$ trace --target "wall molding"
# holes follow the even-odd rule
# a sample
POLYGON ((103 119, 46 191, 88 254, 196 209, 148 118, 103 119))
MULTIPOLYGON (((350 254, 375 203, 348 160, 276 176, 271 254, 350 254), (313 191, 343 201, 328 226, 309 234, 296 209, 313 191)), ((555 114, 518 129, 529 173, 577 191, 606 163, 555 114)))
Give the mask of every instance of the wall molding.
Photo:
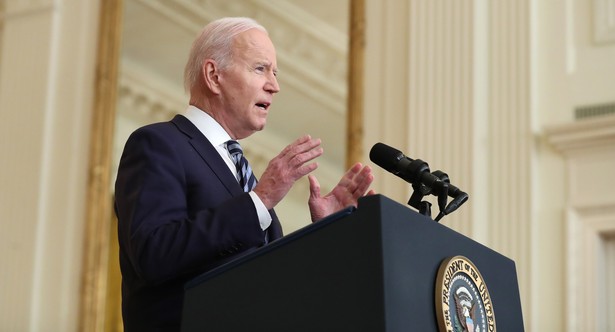
POLYGON ((606 280, 606 269, 613 269, 614 262, 605 260, 608 239, 615 233, 615 201, 608 205, 588 206, 581 208, 570 208, 567 215, 566 231, 567 237, 567 264, 566 268, 567 284, 566 290, 567 298, 567 330, 572 331, 606 331, 609 317, 612 313, 607 312, 608 302, 614 300, 609 300, 602 294, 608 289, 607 285, 613 281, 606 280))
POLYGON ((544 131, 549 143, 559 151, 566 155, 591 147, 609 145, 615 143, 615 115, 609 115, 600 117, 585 119, 570 123, 550 126, 546 127, 544 131))
POLYGON ((599 44, 615 43, 615 0, 592 0, 593 7, 594 33, 594 41, 599 44))

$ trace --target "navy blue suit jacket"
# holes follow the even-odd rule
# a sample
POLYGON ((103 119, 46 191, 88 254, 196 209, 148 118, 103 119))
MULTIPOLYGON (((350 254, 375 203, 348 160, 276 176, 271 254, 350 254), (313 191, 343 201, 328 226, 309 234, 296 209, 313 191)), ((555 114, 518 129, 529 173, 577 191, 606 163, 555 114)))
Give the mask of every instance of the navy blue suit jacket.
MULTIPOLYGON (((179 330, 185 282, 198 275, 238 256, 249 252, 263 245, 265 236, 260 227, 256 210, 248 193, 243 192, 227 165, 204 135, 185 117, 177 115, 171 121, 149 125, 136 130, 127 141, 120 162, 115 188, 115 207, 118 218, 118 227, 120 250, 120 265, 122 273, 122 312, 126 331, 144 331, 179 330)), ((273 221, 268 230, 268 239, 273 240, 282 237, 282 230, 276 214, 271 210, 273 221)))

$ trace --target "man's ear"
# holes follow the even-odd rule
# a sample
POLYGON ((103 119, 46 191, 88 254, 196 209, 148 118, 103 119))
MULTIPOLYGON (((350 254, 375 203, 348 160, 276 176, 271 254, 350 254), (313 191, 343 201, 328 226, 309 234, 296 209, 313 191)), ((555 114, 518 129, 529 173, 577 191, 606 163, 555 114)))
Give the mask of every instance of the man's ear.
POLYGON ((204 80, 205 85, 215 94, 220 94, 219 79, 219 69, 216 62, 210 59, 208 59, 203 62, 202 68, 202 73, 204 80))

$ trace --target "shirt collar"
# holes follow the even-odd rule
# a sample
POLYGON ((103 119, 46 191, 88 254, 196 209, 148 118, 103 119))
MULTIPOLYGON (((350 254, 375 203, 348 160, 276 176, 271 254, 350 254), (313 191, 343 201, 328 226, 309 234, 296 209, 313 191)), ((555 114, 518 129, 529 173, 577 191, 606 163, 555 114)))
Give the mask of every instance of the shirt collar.
POLYGON ((214 146, 219 146, 232 139, 230 136, 219 123, 206 112, 190 104, 183 115, 197 127, 210 142, 214 146))

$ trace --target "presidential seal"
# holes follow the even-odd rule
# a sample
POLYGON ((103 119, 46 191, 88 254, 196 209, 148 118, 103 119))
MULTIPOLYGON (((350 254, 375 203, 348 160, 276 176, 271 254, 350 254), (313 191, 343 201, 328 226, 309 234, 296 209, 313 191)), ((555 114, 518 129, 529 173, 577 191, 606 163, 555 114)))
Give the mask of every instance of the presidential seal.
POLYGON ((449 332, 487 332, 496 331, 496 323, 490 296, 485 282, 476 266, 467 258, 463 256, 455 256, 444 260, 441 264, 437 274, 435 299, 439 330, 449 332))

